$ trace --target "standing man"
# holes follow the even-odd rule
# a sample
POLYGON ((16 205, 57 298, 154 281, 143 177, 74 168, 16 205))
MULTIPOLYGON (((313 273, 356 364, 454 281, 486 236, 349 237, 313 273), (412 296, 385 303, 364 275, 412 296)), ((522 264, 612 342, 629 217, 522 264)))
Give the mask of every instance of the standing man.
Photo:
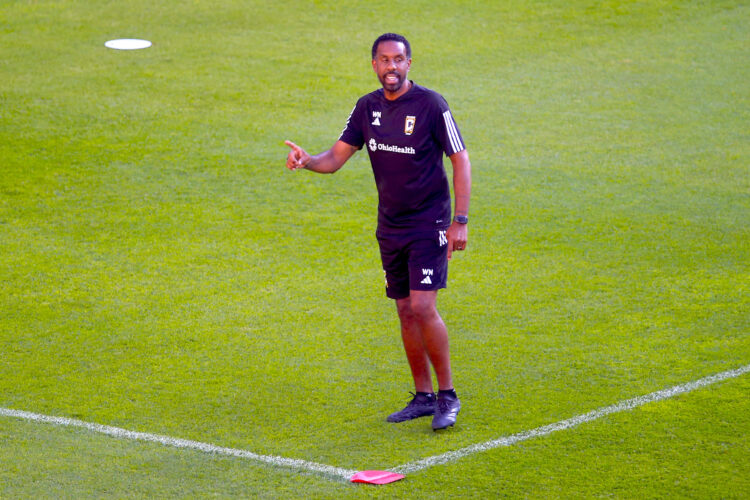
POLYGON ((285 142, 291 148, 285 165, 292 170, 303 168, 320 173, 335 173, 359 148, 367 147, 379 195, 377 237, 386 278, 386 296, 395 300, 401 327, 402 339, 417 393, 404 409, 388 416, 388 422, 401 422, 433 414, 432 429, 437 430, 453 426, 461 406, 453 385, 447 329, 436 307, 437 291, 446 287, 448 263, 454 251, 464 250, 467 243, 467 228, 471 181, 470 161, 460 133, 447 104, 441 95, 407 79, 412 60, 410 43, 401 35, 386 33, 375 40, 372 49, 372 67, 383 87, 360 98, 351 114, 339 139, 328 151, 312 156, 291 141, 285 142), (450 189, 442 158, 444 152, 452 162, 455 199, 455 216, 451 219, 450 189), (431 367, 435 370, 439 390, 436 396, 433 390, 431 367))

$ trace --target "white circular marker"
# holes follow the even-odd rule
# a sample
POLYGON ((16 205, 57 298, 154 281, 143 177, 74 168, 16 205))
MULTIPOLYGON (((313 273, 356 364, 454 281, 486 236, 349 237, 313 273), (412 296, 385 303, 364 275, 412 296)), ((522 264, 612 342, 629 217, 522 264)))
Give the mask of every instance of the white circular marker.
POLYGON ((112 49, 123 50, 134 50, 148 48, 153 44, 148 40, 134 39, 116 39, 105 42, 105 46, 112 49))

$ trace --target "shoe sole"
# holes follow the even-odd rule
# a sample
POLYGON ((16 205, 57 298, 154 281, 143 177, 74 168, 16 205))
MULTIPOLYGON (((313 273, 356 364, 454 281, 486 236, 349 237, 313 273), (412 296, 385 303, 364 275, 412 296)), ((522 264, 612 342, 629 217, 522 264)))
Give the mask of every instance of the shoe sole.
POLYGON ((442 430, 448 429, 449 428, 454 427, 455 423, 455 422, 442 427, 436 427, 438 428, 433 427, 433 431, 436 432, 442 430))
POLYGON ((443 430, 448 429, 454 426, 456 424, 449 424, 444 427, 434 427, 432 428, 432 432, 445 431, 443 430))
POLYGON ((422 418, 430 416, 434 416, 434 412, 433 414, 427 414, 405 419, 395 420, 389 420, 387 417, 386 421, 389 423, 399 423, 419 419, 417 418, 422 418))

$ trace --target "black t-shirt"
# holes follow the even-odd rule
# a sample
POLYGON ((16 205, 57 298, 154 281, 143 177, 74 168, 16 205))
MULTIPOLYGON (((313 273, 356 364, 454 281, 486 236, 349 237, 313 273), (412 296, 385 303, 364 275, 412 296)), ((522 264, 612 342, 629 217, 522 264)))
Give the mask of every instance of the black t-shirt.
POLYGON ((450 226, 451 210, 450 190, 442 158, 443 153, 449 156, 465 149, 461 135, 453 119, 446 101, 439 93, 412 83, 412 88, 393 102, 386 99, 382 88, 360 98, 349 118, 340 140, 358 148, 366 145, 372 166, 379 195, 378 234, 396 234, 404 232, 426 232, 450 226))

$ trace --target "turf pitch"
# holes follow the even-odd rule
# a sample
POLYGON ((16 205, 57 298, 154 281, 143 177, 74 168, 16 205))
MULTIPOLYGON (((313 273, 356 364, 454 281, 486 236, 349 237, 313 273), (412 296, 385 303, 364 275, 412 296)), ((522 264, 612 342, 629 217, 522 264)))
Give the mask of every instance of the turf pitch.
MULTIPOLYGON (((43 2, 0 2, 0 240, 3 258, 0 262, 0 406, 356 469, 389 467, 538 427, 637 396, 750 363, 748 272, 750 208, 747 7, 740 2, 413 2, 405 6, 382 2, 263 3, 43 2), (474 173, 469 250, 452 260, 449 286, 439 303, 451 333, 456 382, 464 405, 457 428, 435 437, 425 421, 386 426, 384 416, 405 403, 411 389, 392 304, 384 299, 374 232, 376 195, 366 155, 360 153, 336 176, 284 172, 285 138, 316 151, 331 146, 358 96, 378 85, 367 60, 373 38, 385 31, 403 31, 413 45, 412 79, 445 95, 469 147, 474 173), (148 38, 154 47, 126 53, 104 49, 104 41, 121 37, 148 38)), ((8 419, 0 422, 0 496, 429 496, 438 489, 459 496, 741 496, 750 489, 748 376, 565 432, 425 470, 383 490, 335 483, 304 474, 8 419)))

